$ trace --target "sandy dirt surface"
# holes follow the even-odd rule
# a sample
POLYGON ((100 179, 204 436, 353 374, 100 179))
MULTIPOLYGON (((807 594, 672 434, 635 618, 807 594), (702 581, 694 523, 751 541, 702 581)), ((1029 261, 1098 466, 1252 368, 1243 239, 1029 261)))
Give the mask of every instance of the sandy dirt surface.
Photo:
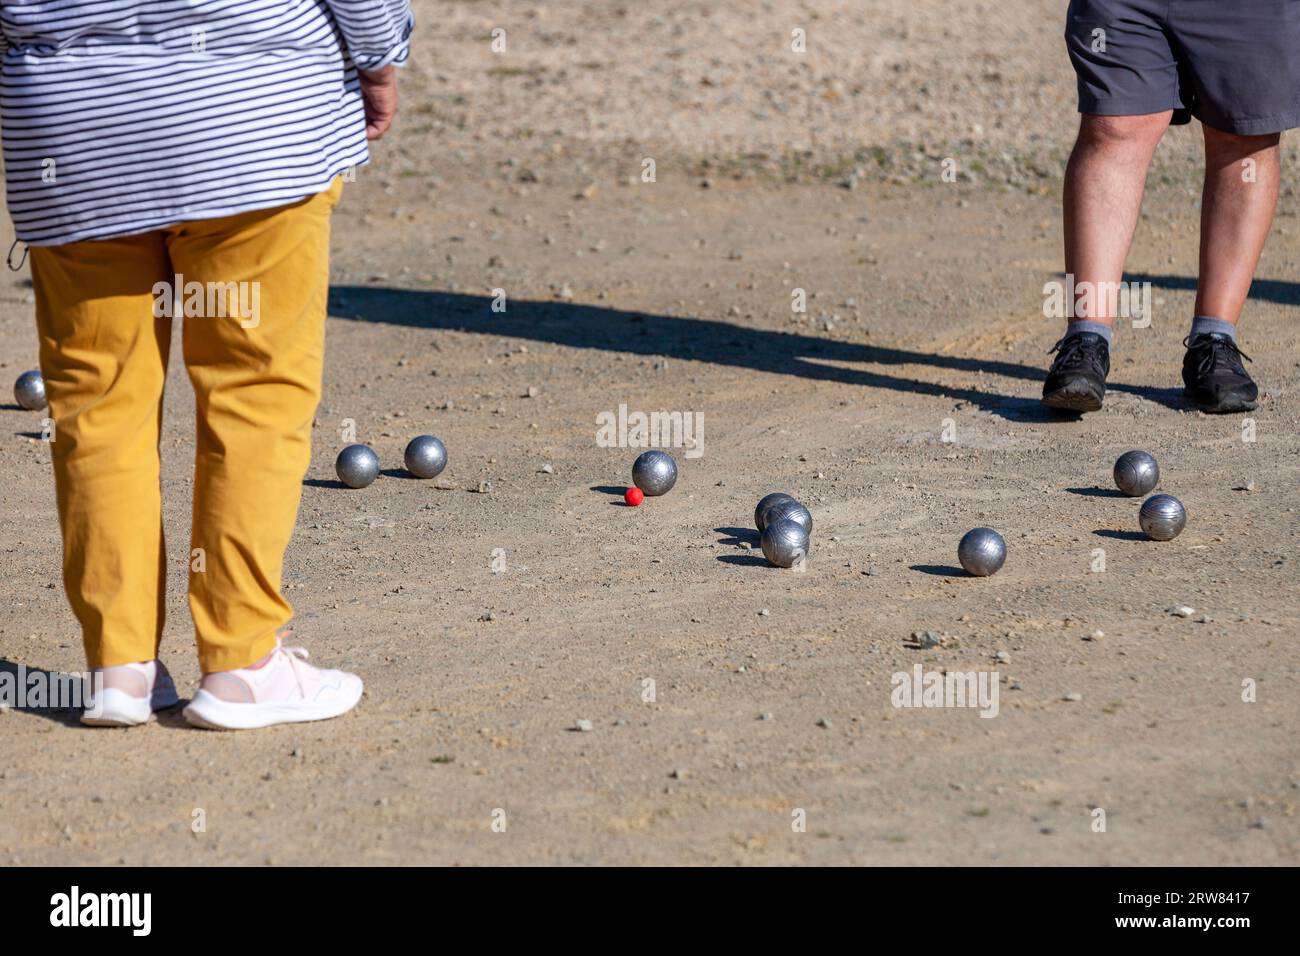
MULTIPOLYGON (((368 694, 354 713, 333 722, 230 735, 189 730, 177 710, 135 730, 84 730, 67 711, 0 711, 0 863, 1295 864, 1300 846, 1297 654, 1300 449, 1297 199, 1287 188, 1242 327, 1264 400, 1252 416, 1204 417, 1181 402, 1178 369, 1196 281, 1197 131, 1176 129, 1163 144, 1129 267, 1154 290, 1152 327, 1119 329, 1106 409, 1078 421, 1044 415, 1036 399, 1059 324, 1042 317, 1043 287, 1061 268, 1057 190, 1075 121, 1057 3, 424 3, 398 128, 346 192, 336 218, 328 364, 313 461, 285 574, 299 642, 319 661, 362 673, 368 694), (629 510, 619 498, 639 449, 600 447, 596 418, 621 406, 704 415, 704 444, 669 495, 629 510), (1191 517, 1179 539, 1158 545, 1137 535, 1137 502, 1108 492, 1113 459, 1128 448, 1150 449, 1191 517), (998 672, 1000 712, 892 707, 891 676, 924 669, 998 672), (770 569, 754 551, 753 504, 774 489, 801 496, 816 519, 805 572, 770 569), (386 474, 361 492, 341 488, 331 468, 347 419, 380 454, 386 474), (977 524, 1001 530, 1011 556, 994 578, 968 579, 956 568, 956 541, 977 524), (445 439, 452 464, 437 481, 410 480, 400 470, 404 442, 425 431, 445 439), (807 28, 808 54, 788 51, 796 27, 807 28), (909 636, 929 629, 943 643, 915 649, 909 636), (488 47, 495 26, 507 29, 507 54, 488 47), (656 182, 641 181, 644 158, 656 159, 656 182), (942 181, 945 157, 962 175, 942 181)), ((0 406, 0 668, 82 668, 79 634, 61 591, 59 539, 40 415, 0 406)), ((193 424, 193 396, 174 355, 162 452, 172 572, 164 655, 186 697, 199 679, 184 596, 193 424)), ((36 362, 27 272, 0 286, 0 379, 36 362)))

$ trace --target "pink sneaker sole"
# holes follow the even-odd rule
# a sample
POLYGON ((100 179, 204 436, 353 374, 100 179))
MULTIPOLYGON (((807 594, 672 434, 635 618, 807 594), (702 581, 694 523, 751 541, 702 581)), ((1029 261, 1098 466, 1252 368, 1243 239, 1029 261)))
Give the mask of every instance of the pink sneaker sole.
POLYGON ((338 717, 352 709, 360 700, 364 688, 361 679, 352 674, 336 688, 325 688, 317 698, 311 701, 248 703, 235 703, 223 700, 200 688, 182 713, 191 725, 204 729, 221 730, 236 730, 255 729, 279 724, 316 721, 338 717))

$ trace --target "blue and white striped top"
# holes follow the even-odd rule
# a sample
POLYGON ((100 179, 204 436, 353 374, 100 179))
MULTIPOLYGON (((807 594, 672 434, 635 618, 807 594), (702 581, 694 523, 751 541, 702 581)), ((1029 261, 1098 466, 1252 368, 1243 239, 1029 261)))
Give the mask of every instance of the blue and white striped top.
POLYGON ((356 68, 371 70, 406 61, 413 22, 408 0, 0 0, 0 114, 8 207, 19 239, 35 246, 137 233, 192 219, 212 218, 292 202, 325 190, 336 173, 368 161, 363 107, 356 68))

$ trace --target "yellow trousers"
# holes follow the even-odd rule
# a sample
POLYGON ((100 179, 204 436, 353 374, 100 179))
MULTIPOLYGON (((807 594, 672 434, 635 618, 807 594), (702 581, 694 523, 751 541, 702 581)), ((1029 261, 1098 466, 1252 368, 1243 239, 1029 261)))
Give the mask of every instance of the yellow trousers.
POLYGON ((328 288, 329 217, 343 186, 338 179, 328 191, 290 205, 210 220, 192 221, 142 234, 30 249, 42 370, 53 423, 51 448, 64 555, 64 581, 70 604, 81 626, 89 667, 102 667, 157 658, 164 621, 166 555, 162 529, 159 449, 162 403, 172 327, 172 290, 179 280, 183 294, 183 356, 196 398, 197 422, 189 592, 201 667, 206 673, 244 667, 268 653, 293 610, 280 593, 283 555, 293 531, 310 454, 311 426, 320 395, 328 288))

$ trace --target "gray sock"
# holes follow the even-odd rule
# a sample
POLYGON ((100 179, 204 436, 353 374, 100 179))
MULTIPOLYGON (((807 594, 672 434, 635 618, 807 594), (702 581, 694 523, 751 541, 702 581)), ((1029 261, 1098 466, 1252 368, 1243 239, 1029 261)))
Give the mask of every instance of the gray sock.
POLYGON ((1111 325, 1084 319, 1069 322, 1066 333, 1066 337, 1086 332, 1097 334, 1105 339, 1108 348, 1112 345, 1113 329, 1111 325))
POLYGON ((1235 325, 1214 317, 1198 315, 1194 317, 1189 335, 1189 341, 1193 339, 1200 334, 1216 333, 1226 336, 1235 343, 1237 338, 1235 325))

